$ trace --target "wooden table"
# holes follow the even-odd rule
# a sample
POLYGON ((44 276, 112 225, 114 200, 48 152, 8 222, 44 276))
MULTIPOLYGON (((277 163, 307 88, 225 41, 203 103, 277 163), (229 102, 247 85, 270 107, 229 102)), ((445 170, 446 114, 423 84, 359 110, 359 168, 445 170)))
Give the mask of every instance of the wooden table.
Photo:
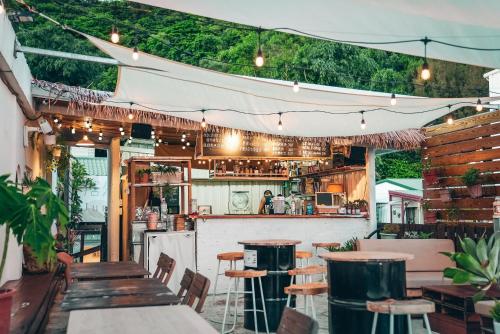
POLYGON ((71 311, 67 333, 70 334, 88 334, 92 333, 111 334, 133 334, 142 333, 161 334, 165 333, 188 334, 198 333, 209 334, 216 334, 217 332, 211 325, 192 309, 185 305, 171 306, 137 307, 111 309, 89 310, 71 311))
POLYGON ((141 278, 150 274, 145 268, 133 261, 125 261, 123 262, 109 262, 87 263, 76 263, 72 265, 71 271, 73 279, 77 281, 90 280, 115 279, 130 278, 141 278))
POLYGON ((77 282, 73 283, 68 290, 61 304, 61 308, 65 311, 82 309, 113 308, 143 306, 169 305, 178 304, 180 300, 173 292, 156 279, 142 278, 126 279, 104 280, 77 282))
MULTIPOLYGON (((480 326, 480 316, 475 311, 472 296, 477 293, 477 290, 469 285, 442 285, 440 286, 426 286, 422 288, 423 294, 423 298, 433 301, 436 305, 436 313, 429 314, 429 318, 432 330, 444 334, 470 334, 481 333, 480 326)), ((486 294, 485 299, 500 298, 500 290, 492 288, 486 294)))

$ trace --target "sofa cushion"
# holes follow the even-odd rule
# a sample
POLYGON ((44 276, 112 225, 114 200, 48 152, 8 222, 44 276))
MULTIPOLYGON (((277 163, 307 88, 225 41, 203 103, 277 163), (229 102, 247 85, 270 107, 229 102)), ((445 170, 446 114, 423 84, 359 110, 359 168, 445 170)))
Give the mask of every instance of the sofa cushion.
POLYGON ((454 262, 439 252, 455 252, 453 241, 448 239, 361 239, 357 241, 357 251, 379 251, 402 252, 413 254, 416 258, 406 261, 406 271, 428 272, 441 272, 447 267, 455 267, 454 262))
POLYGON ((419 289, 424 286, 441 285, 447 285, 452 284, 452 279, 444 278, 442 272, 406 272, 406 281, 407 289, 419 289))

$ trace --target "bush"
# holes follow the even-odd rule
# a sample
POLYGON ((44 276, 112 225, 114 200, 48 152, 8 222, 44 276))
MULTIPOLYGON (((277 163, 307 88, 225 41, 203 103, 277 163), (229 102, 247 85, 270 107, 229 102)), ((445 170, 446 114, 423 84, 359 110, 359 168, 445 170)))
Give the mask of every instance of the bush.
POLYGON ((474 168, 469 168, 461 178, 464 185, 468 186, 472 186, 476 185, 480 183, 480 172, 479 170, 474 168))

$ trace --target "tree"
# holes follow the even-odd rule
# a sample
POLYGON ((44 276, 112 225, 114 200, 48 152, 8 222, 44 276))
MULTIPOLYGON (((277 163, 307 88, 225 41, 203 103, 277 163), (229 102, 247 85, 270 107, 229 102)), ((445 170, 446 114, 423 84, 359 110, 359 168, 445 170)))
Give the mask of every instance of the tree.
POLYGON ((71 184, 70 207, 70 222, 73 227, 82 221, 82 202, 80 194, 82 190, 92 189, 96 187, 96 185, 93 179, 89 177, 89 175, 84 165, 75 158, 72 163, 71 170, 71 184))

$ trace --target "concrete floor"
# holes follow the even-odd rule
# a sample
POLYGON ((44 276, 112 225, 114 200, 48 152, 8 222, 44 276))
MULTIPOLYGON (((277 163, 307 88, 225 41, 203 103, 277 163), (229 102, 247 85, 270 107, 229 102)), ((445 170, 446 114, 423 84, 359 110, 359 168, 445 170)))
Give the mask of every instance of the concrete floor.
MULTIPOLYGON (((223 319, 225 306, 225 301, 226 295, 221 294, 214 298, 213 296, 209 296, 205 304, 203 313, 201 315, 210 322, 210 323, 219 333, 221 329, 221 324, 223 319)), ((320 329, 318 334, 328 334, 328 312, 326 295, 323 295, 315 297, 315 306, 320 329)), ((239 315, 234 334, 250 334, 255 332, 243 329, 243 318, 239 315)), ((426 330, 422 327, 422 319, 413 320, 413 334, 426 334, 426 330)), ((230 324, 225 328, 229 329, 232 325, 232 317, 228 317, 230 324)), ((241 311, 243 303, 243 299, 241 299, 239 303, 239 310, 241 311)), ((298 306, 302 306, 301 298, 299 298, 298 306)))

